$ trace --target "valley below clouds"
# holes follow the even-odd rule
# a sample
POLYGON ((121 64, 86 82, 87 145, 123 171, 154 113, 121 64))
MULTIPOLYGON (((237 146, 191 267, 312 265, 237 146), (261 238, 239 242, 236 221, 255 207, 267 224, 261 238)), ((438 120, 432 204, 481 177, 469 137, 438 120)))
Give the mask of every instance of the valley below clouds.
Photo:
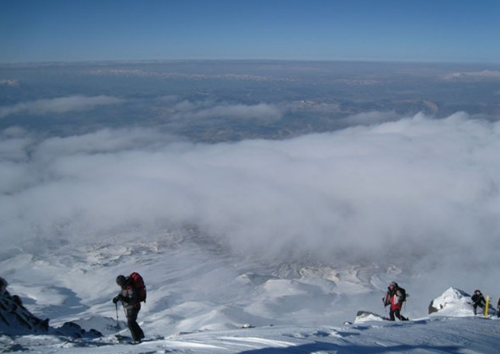
POLYGON ((127 229, 140 230, 143 238, 155 241, 165 229, 197 227, 205 238, 224 245, 233 253, 270 260, 292 262, 307 259, 316 264, 374 262, 467 269, 474 264, 498 264, 500 196, 500 124, 496 122, 470 118, 466 113, 458 113, 443 119, 432 119, 422 114, 376 125, 354 127, 329 133, 313 134, 277 141, 256 139, 212 144, 191 142, 147 128, 106 129, 87 134, 62 137, 47 137, 18 127, 2 131, 0 170, 3 176, 0 185, 3 258, 8 257, 7 249, 25 248, 42 252, 45 246, 61 243, 91 244, 109 236, 126 241, 127 229))
MULTIPOLYGON (((214 264, 224 260, 223 272, 238 276, 255 272, 255 277, 318 280, 341 298, 350 293, 380 291, 390 279, 406 282, 425 311, 428 300, 450 286, 471 290, 486 284, 500 292, 491 280, 499 276, 500 217, 500 109, 498 98, 499 83, 488 75, 474 75, 474 81, 457 79, 455 73, 490 73, 499 70, 495 65, 252 61, 179 62, 155 63, 81 63, 0 67, 0 80, 17 84, 0 86, 0 185, 1 261, 5 264, 31 257, 27 265, 9 275, 16 279, 42 259, 68 264, 71 269, 95 250, 115 249, 119 245, 133 252, 165 252, 165 258, 178 246, 200 250, 214 264)), ((129 259, 118 251, 102 264, 109 265, 129 259)), ((196 268, 204 265, 177 255, 177 261, 196 268)))

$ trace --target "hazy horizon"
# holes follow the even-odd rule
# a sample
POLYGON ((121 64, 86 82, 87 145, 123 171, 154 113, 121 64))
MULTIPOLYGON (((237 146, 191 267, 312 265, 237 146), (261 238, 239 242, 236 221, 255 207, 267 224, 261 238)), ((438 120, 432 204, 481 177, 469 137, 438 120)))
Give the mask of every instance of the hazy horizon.
MULTIPOLYGON (((8 350, 87 352, 220 352, 259 353, 298 352, 489 351, 495 343, 496 318, 476 319, 467 294, 479 289, 495 300, 500 291, 500 128, 500 1, 446 0, 213 0, 73 0, 0 0, 0 275, 9 282, 8 310, 22 309, 18 299, 39 318, 50 318, 53 328, 68 321, 85 326, 98 326, 105 336, 96 339, 66 338, 56 331, 43 336, 1 336, 0 344, 8 350), (110 301, 117 293, 116 275, 140 271, 148 286, 148 301, 138 317, 147 339, 138 346, 117 344, 118 308, 110 301), (381 313, 386 308, 381 300, 392 280, 398 282, 409 294, 402 311, 411 321, 349 326, 358 311, 381 313), (429 302, 438 297, 444 311, 428 318, 429 302), (490 336, 490 340, 471 347, 469 341, 490 336), (392 341, 394 328, 400 330, 400 341, 392 341), (457 346, 441 346, 443 336, 457 346), (480 329, 469 331, 474 322, 483 322, 480 329), (468 333, 466 340, 452 331, 468 333)), ((2 323, 24 333, 28 320, 10 311, 2 323)), ((65 326, 79 336, 76 324, 65 326)))
POLYGON ((470 0, 448 1, 413 0, 407 1, 384 0, 376 2, 365 0, 331 2, 323 0, 303 1, 239 1, 221 0, 214 2, 195 0, 149 1, 143 4, 128 0, 100 2, 93 0, 68 2, 59 0, 44 2, 29 0, 17 1, 5 0, 0 3, 0 47, 2 51, 0 62, 48 62, 120 60, 210 59, 339 60, 437 62, 500 62, 500 55, 496 35, 500 30, 497 19, 500 12, 498 1, 488 0, 479 3, 470 0))

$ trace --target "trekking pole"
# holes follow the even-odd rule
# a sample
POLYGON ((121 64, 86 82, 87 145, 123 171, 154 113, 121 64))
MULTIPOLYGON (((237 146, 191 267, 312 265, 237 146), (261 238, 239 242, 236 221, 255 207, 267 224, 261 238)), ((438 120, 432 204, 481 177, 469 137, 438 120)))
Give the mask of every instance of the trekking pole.
POLYGON ((119 304, 115 303, 116 313, 116 327, 118 330, 121 329, 119 324, 118 309, 118 305, 119 304))

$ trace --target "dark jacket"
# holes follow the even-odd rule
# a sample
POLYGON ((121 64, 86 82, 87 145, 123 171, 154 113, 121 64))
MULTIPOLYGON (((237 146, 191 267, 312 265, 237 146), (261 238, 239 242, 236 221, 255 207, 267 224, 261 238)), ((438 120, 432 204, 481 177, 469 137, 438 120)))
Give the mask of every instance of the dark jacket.
POLYGON ((117 297, 122 303, 124 308, 127 309, 131 309, 133 308, 139 310, 141 306, 137 289, 136 289, 130 285, 129 281, 127 281, 127 283, 122 289, 118 295, 117 297))
POLYGON ((474 306, 478 306, 484 308, 484 307, 486 303, 484 296, 483 297, 482 293, 476 294, 478 293, 474 293, 474 294, 471 298, 472 301, 474 306))

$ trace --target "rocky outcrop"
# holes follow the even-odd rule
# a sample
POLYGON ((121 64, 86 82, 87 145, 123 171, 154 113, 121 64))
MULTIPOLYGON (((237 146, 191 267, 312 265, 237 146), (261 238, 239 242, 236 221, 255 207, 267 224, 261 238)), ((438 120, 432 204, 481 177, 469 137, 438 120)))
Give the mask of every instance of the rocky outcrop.
POLYGON ((471 299, 470 295, 465 292, 461 290, 450 287, 443 294, 431 301, 429 305, 428 313, 431 314, 436 313, 454 315, 471 315, 473 312, 471 304, 471 299))
POLYGON ((16 295, 11 295, 7 289, 8 284, 6 280, 0 277, 0 333, 7 335, 47 334, 61 335, 76 338, 94 338, 102 336, 100 332, 93 330, 86 331, 76 324, 71 322, 65 323, 62 327, 56 328, 49 327, 49 319, 41 319, 32 314, 23 304, 21 298, 16 295))
POLYGON ((21 299, 16 295, 11 295, 7 290, 8 284, 6 280, 0 277, 0 332, 9 335, 38 334, 47 334, 49 330, 49 319, 45 319, 43 320, 35 316, 23 306, 21 299))
POLYGON ((376 321, 384 321, 389 319, 382 316, 372 312, 366 311, 358 311, 356 317, 354 321, 354 323, 358 324, 360 323, 376 321))

